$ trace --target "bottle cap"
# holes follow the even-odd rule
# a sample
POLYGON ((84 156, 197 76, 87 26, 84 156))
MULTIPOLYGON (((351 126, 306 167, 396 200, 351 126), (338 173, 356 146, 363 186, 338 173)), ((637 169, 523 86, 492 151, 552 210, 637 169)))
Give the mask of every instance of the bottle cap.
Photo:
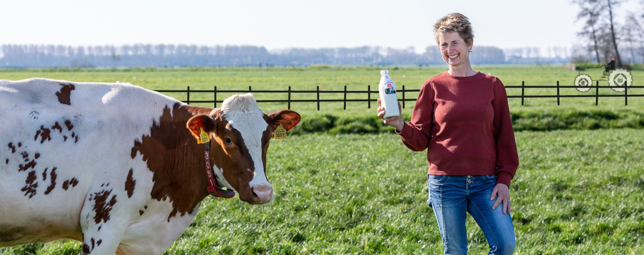
POLYGON ((380 73, 382 75, 388 75, 388 70, 381 70, 380 73))

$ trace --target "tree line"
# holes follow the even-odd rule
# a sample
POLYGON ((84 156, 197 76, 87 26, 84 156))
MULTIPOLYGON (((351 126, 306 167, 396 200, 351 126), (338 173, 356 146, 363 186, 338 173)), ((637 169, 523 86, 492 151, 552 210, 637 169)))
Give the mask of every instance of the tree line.
POLYGON ((573 54, 573 62, 581 63, 584 62, 594 62, 598 64, 606 63, 610 61, 612 56, 615 56, 616 65, 619 67, 644 62, 644 28, 642 24, 644 21, 644 0, 639 0, 641 10, 627 10, 625 17, 618 16, 617 12, 623 3, 628 2, 628 0, 572 0, 572 3, 579 5, 580 11, 577 16, 577 21, 583 22, 584 26, 582 30, 577 35, 584 40, 585 45, 575 50, 573 54))
MULTIPOLYGON (((444 64, 439 49, 435 46, 428 46, 423 53, 417 53, 413 47, 402 49, 369 46, 345 48, 290 48, 270 51, 260 46, 208 46, 161 44, 136 44, 116 46, 109 45, 87 46, 40 45, 0 45, 0 68, 53 68, 78 67, 85 68, 100 67, 107 68, 130 67, 226 66, 299 66, 322 65, 380 65, 384 66, 399 65, 437 65, 444 64)), ((569 59, 567 50, 555 50, 557 57, 543 57, 538 48, 520 48, 503 50, 493 46, 477 46, 470 56, 474 64, 497 64, 534 63, 563 62, 569 59)))

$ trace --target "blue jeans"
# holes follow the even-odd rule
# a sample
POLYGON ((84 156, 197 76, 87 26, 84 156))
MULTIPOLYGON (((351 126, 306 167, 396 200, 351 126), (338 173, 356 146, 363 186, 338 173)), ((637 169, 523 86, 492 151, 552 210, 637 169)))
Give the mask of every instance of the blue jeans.
POLYGON ((503 214, 501 203, 496 209, 491 210, 495 200, 490 200, 491 194, 496 184, 496 176, 452 176, 428 175, 429 197, 429 206, 433 208, 439 227, 444 247, 444 254, 467 254, 466 212, 469 212, 482 230, 486 238, 490 248, 489 254, 513 254, 516 244, 513 225, 511 217, 508 213, 503 214))

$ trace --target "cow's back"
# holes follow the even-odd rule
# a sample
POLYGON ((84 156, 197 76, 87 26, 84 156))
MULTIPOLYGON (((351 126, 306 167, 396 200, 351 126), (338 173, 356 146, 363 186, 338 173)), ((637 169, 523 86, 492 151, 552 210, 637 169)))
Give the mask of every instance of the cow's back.
MULTIPOLYGON (((167 107, 171 108, 177 101, 163 95, 126 84, 78 83, 40 79, 31 79, 20 81, 0 81, 0 117, 3 123, 0 127, 0 246, 54 239, 65 237, 80 240, 82 222, 108 222, 110 215, 104 213, 106 209, 111 209, 117 199, 123 204, 129 199, 133 204, 150 198, 148 194, 133 196, 134 180, 140 192, 151 185, 152 176, 144 162, 140 157, 132 154, 133 142, 150 133, 150 128, 167 107), (92 218, 86 219, 81 217, 81 211, 85 203, 92 203, 96 212, 92 218)), ((123 215, 122 220, 127 220, 127 215, 123 215)))

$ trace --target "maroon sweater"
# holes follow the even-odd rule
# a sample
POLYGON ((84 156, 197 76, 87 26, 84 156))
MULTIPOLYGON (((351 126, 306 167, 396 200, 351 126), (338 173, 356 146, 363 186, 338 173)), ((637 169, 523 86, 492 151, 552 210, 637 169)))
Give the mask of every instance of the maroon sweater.
POLYGON ((434 175, 497 175, 497 183, 503 183, 509 187, 519 163, 518 156, 505 89, 501 81, 496 77, 479 73, 470 77, 455 77, 446 72, 428 79, 421 89, 413 111, 411 121, 404 126, 402 131, 397 131, 405 145, 413 151, 422 151, 428 148, 427 155, 429 166, 428 173, 434 175))

